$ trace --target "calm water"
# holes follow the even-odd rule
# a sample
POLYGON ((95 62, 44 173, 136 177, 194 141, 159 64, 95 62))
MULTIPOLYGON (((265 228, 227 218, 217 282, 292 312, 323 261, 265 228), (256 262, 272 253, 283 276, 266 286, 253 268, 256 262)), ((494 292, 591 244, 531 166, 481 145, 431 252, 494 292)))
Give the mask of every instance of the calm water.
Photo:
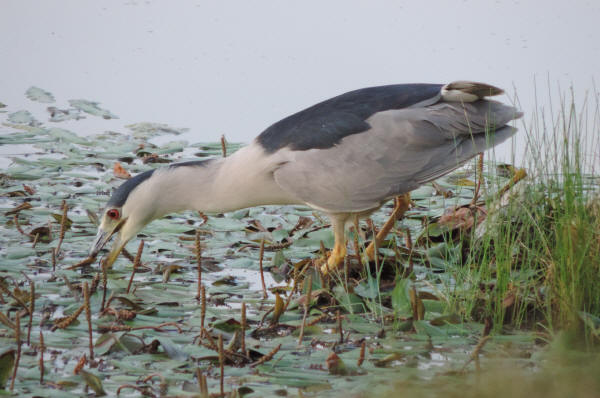
MULTIPOLYGON (((528 120, 534 108, 536 80, 540 107, 548 110, 547 92, 552 91, 556 107, 559 87, 564 91, 573 85, 578 101, 594 96, 593 78, 600 68, 600 43, 596 21, 600 20, 600 3, 596 1, 510 1, 415 2, 403 1, 306 1, 294 4, 272 1, 227 3, 223 2, 85 1, 40 2, 4 0, 0 6, 0 99, 12 112, 21 109, 37 110, 40 120, 47 120, 45 105, 32 103, 23 94, 32 84, 53 92, 59 107, 67 105, 67 99, 82 98, 98 101, 121 118, 108 123, 113 130, 122 130, 125 124, 142 121, 162 122, 191 129, 183 138, 192 142, 216 140, 223 134, 231 141, 247 142, 273 122, 314 103, 349 90, 374 85, 407 82, 445 82, 460 79, 485 81, 507 89, 506 101, 513 101, 516 92, 528 120)), ((60 124, 83 135, 106 130, 108 122, 90 116, 81 122, 60 124)), ((515 142, 502 144, 496 156, 509 162, 515 146, 519 163, 525 140, 522 133, 515 142)), ((15 153, 15 149, 2 148, 0 154, 15 153)))

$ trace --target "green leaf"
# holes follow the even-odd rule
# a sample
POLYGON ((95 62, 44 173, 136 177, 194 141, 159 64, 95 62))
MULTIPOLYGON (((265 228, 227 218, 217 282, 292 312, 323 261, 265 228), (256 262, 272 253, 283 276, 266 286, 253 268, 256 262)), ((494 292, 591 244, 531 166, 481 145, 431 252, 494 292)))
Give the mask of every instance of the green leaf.
POLYGON ((365 308, 364 304, 360 297, 353 293, 349 293, 345 291, 344 287, 340 285, 336 285, 333 289, 334 296, 338 302, 344 309, 346 311, 350 313, 360 313, 364 312, 365 308))
POLYGON ((49 92, 37 87, 33 86, 27 90, 25 94, 28 99, 39 102, 44 103, 51 103, 55 101, 53 95, 49 92))
POLYGON ((407 316, 411 314, 412 310, 410 301, 409 288, 409 279, 402 279, 397 281, 395 286, 391 294, 392 307, 396 316, 407 316))
POLYGON ((99 377, 92 373, 84 370, 80 370, 79 374, 84 380, 91 389, 95 392, 96 396, 105 396, 106 394, 103 388, 101 379, 99 377))
POLYGON ((358 295, 365 298, 371 299, 375 299, 378 295, 378 290, 373 288, 373 286, 369 283, 367 283, 363 282, 354 287, 354 292, 358 295))
POLYGON ((15 361, 16 351, 13 349, 7 351, 0 355, 0 390, 5 389, 6 384, 12 373, 15 361))

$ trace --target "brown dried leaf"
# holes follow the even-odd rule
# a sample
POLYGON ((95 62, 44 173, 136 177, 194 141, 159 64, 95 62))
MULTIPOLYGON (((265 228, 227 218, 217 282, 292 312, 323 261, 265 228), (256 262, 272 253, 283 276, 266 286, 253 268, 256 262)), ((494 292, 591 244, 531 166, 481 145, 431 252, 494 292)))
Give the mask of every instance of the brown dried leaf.
POLYGON ((6 212, 5 214, 7 215, 11 215, 19 212, 23 210, 31 209, 32 207, 32 206, 29 202, 25 202, 11 210, 6 212))
POLYGON ((327 368, 330 374, 335 375, 345 375, 349 372, 346 366, 339 356, 333 352, 327 357, 326 362, 327 368))
POLYGON ((119 162, 115 162, 113 169, 113 174, 118 178, 127 179, 131 178, 131 174, 124 169, 119 162))
POLYGON ((26 192, 30 195, 34 195, 36 192, 36 190, 31 187, 27 185, 23 184, 23 187, 26 192))

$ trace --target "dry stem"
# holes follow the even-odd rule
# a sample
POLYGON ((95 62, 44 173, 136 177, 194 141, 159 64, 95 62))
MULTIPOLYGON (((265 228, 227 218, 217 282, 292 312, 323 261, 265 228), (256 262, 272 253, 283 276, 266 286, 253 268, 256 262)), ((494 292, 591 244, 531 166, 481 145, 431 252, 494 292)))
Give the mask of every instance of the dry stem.
POLYGON ((264 247, 264 237, 261 241, 259 259, 260 274, 263 293, 263 298, 265 299, 268 297, 265 284, 263 267, 264 247))
POLYGON ((15 337, 17 348, 17 352, 16 359, 14 365, 11 383, 10 386, 11 393, 14 389, 14 385, 18 368, 21 355, 21 339, 20 332, 21 334, 20 325, 20 312, 17 312, 16 314, 15 327, 16 325, 15 332, 15 337))
POLYGON ((27 345, 30 346, 30 339, 33 320, 33 316, 35 308, 35 283, 32 281, 30 281, 30 289, 31 289, 30 293, 29 320, 27 336, 27 345))
POLYGON ((197 293, 196 298, 198 301, 201 297, 202 281, 202 267, 201 269, 202 255, 200 237, 200 231, 196 229, 195 236, 196 259, 197 261, 197 293))
POLYGON ((40 354, 39 362, 40 376, 40 384, 44 384, 44 356, 45 348, 43 334, 41 329, 39 333, 40 337, 40 348, 39 346, 40 354))
POLYGON ((61 206, 63 211, 61 219, 59 238, 59 241, 57 245, 56 251, 57 255, 60 251, 60 248, 62 244, 65 235, 65 231, 67 216, 68 207, 65 200, 62 201, 62 206, 61 206))
POLYGON ((134 277, 136 271, 140 264, 141 257, 143 250, 144 244, 144 240, 142 239, 139 245, 133 264, 132 272, 130 278, 127 288, 126 292, 129 294, 134 277))
POLYGON ((244 355, 246 355, 245 335, 246 325, 247 320, 246 319, 246 306, 245 302, 242 302, 241 307, 241 350, 244 355))
POLYGON ((88 326, 89 346, 89 350, 90 360, 94 360, 93 341, 92 328, 91 317, 90 298, 89 287, 87 281, 83 283, 84 303, 86 314, 86 318, 88 326))
POLYGON ((281 347, 281 344, 280 344, 276 347, 270 352, 255 362, 249 365, 252 369, 253 368, 268 361, 272 359, 274 355, 278 352, 281 347))

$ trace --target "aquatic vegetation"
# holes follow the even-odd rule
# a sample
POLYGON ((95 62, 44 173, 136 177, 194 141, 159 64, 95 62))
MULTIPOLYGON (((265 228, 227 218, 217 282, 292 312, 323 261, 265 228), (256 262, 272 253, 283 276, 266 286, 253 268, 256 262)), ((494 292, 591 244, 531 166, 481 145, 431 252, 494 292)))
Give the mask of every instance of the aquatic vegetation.
MULTIPOLYGON (((55 110, 48 109, 50 124, 37 115, 8 108, 0 132, 0 146, 31 145, 31 155, 14 157, 0 173, 0 234, 0 389, 36 396, 102 394, 233 396, 337 396, 344 391, 360 396, 383 395, 399 388, 420 395, 494 394, 498 390, 481 388, 482 384, 500 385, 516 378, 531 392, 557 374, 575 388, 575 372, 593 388, 598 388, 596 348, 600 337, 600 250, 598 178, 576 155, 582 153, 578 112, 567 111, 555 126, 566 152, 544 157, 557 162, 552 172, 531 166, 525 171, 491 162, 476 162, 411 194, 411 208, 391 231, 374 262, 368 263, 360 254, 392 211, 391 203, 354 228, 346 268, 326 279, 312 264, 333 245, 333 236, 317 213, 301 206, 257 207, 209 217, 188 212, 169 216, 150 224, 111 269, 103 268, 100 261, 85 261, 98 221, 96 216, 111 189, 128 176, 159 166, 152 164, 218 156, 237 150, 241 145, 224 141, 192 144, 164 139, 184 130, 161 124, 137 123, 126 130, 85 136, 56 126, 55 110), (504 375, 494 371, 499 368, 515 370, 504 375), (161 146, 152 142, 160 136, 161 146)), ((73 115, 83 112, 100 119, 116 117, 93 101, 71 101, 73 115)), ((55 96, 35 87, 26 94, 36 101, 53 101, 55 96)))

